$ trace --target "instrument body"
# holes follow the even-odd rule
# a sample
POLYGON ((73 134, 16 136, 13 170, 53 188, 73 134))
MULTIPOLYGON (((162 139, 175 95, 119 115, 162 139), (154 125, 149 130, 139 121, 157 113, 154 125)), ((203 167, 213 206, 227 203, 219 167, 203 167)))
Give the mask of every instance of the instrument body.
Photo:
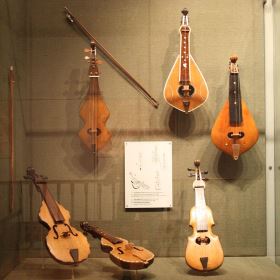
POLYGON ((39 212, 39 218, 47 227, 49 231, 46 237, 46 245, 52 257, 59 262, 65 264, 77 264, 87 259, 90 252, 90 247, 86 237, 83 234, 69 224, 70 216, 68 211, 53 198, 47 187, 45 178, 36 174, 33 168, 28 168, 26 179, 31 179, 39 192, 40 192, 43 200, 39 212))
POLYGON ((252 116, 247 107, 246 103, 241 99, 241 95, 239 77, 239 72, 236 61, 237 61, 237 57, 231 57, 230 64, 229 93, 229 98, 225 103, 217 118, 211 131, 211 138, 213 143, 222 151, 232 156, 234 160, 238 159, 240 155, 248 150, 258 141, 259 133, 252 116))
POLYGON ((206 82, 198 66, 192 56, 190 52, 190 32, 191 30, 188 24, 188 20, 187 15, 188 11, 184 9, 183 12, 182 23, 179 30, 180 34, 180 54, 177 58, 173 66, 165 84, 164 89, 164 97, 167 103, 176 109, 186 113, 193 111, 199 107, 207 100, 209 92, 206 82))
POLYGON ((81 106, 80 111, 80 116, 84 122, 84 126, 79 132, 79 137, 89 150, 95 153, 100 150, 109 142, 111 138, 111 134, 105 125, 110 115, 110 113, 103 99, 99 88, 99 84, 98 80, 99 76, 99 73, 97 65, 96 53, 94 44, 92 44, 90 61, 89 72, 89 78, 90 80, 89 89, 85 100, 81 106))
POLYGON ((193 184, 193 187, 195 191, 195 206, 191 208, 190 215, 190 223, 189 223, 193 230, 193 233, 188 239, 185 256, 186 263, 193 269, 201 271, 209 271, 214 270, 221 266, 223 262, 224 256, 221 244, 218 236, 213 234, 212 227, 215 225, 211 209, 206 205, 204 195, 205 184, 202 178, 200 169, 199 168, 200 163, 197 160, 195 163, 195 173, 196 179, 193 184))
POLYGON ((154 258, 154 254, 150 251, 140 246, 136 246, 128 241, 122 238, 112 236, 108 234, 96 227, 89 226, 87 222, 81 222, 81 227, 85 232, 89 232, 95 238, 101 238, 101 247, 104 252, 109 253, 110 259, 117 265, 124 269, 133 270, 138 270, 146 268, 153 263, 154 258))

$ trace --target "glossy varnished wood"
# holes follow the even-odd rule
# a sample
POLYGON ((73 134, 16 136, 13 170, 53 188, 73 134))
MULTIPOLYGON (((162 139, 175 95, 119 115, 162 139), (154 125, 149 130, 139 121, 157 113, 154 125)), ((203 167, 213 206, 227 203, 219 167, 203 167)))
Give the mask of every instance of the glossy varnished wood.
POLYGON ((167 79, 164 89, 164 97, 167 103, 173 107, 185 113, 185 107, 182 101, 189 101, 190 103, 188 112, 190 112, 202 105, 207 99, 209 94, 207 85, 205 80, 201 72, 196 63, 190 54, 190 81, 195 90, 194 94, 190 97, 186 96, 185 97, 181 97, 178 92, 178 88, 180 87, 179 79, 180 67, 180 57, 178 56, 175 62, 167 79))
POLYGON ((187 264, 192 268, 196 270, 203 271, 210 271, 218 268, 222 265, 224 258, 223 251, 218 236, 214 235, 212 231, 212 226, 214 226, 214 222, 211 209, 206 206, 205 210, 207 213, 207 220, 208 228, 207 232, 197 232, 197 216, 200 214, 197 214, 197 208, 195 207, 192 208, 190 214, 190 225, 193 229, 193 234, 188 237, 188 241, 186 249, 185 258, 187 264), (211 240, 209 244, 205 244, 203 243, 199 245, 196 241, 197 238, 204 238, 207 237, 211 240), (207 268, 204 268, 201 261, 201 258, 207 258, 207 268))
POLYGON ((136 245, 122 238, 116 237, 106 232, 98 227, 89 225, 86 221, 80 222, 80 226, 85 233, 89 233, 95 238, 99 238, 101 241, 101 247, 104 252, 109 253, 111 260, 117 265, 125 269, 133 270, 137 270, 146 268, 153 263, 154 258, 154 254, 150 251, 140 246, 136 246, 136 245))
POLYGON ((242 100, 242 110, 243 120, 241 124, 237 126, 230 126, 229 106, 229 102, 227 101, 218 116, 215 122, 211 132, 211 138, 213 143, 221 150, 227 154, 233 156, 233 152, 232 147, 233 139, 228 137, 228 133, 233 132, 231 131, 238 132, 240 131, 244 132, 244 137, 235 141, 240 145, 240 149, 239 153, 240 155, 248 150, 258 141, 259 133, 254 121, 254 120, 245 103, 242 100))
POLYGON ((79 132, 79 136, 82 141, 87 147, 90 150, 92 150, 92 145, 94 144, 92 136, 88 131, 96 127, 100 132, 95 138, 96 150, 98 151, 102 149, 109 142, 111 138, 111 132, 106 128, 105 124, 109 118, 110 113, 101 95, 99 94, 95 96, 89 95, 81 106, 80 111, 80 116, 83 120, 85 124, 83 128, 79 132))
POLYGON ((134 245, 135 244, 129 243, 126 239, 119 238, 122 242, 117 244, 113 244, 108 240, 104 238, 101 238, 101 246, 102 250, 106 252, 110 252, 110 259, 116 264, 121 267, 125 269, 136 270, 147 268, 151 264, 153 263, 154 258, 154 254, 150 251, 142 247, 134 245))

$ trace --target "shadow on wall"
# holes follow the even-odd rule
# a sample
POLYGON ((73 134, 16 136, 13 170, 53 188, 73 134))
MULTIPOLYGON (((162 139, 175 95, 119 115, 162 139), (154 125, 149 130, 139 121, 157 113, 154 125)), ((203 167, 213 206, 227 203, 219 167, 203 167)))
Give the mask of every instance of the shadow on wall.
POLYGON ((176 136, 180 138, 185 138, 191 136, 200 136, 209 134, 210 121, 206 110, 203 106, 187 114, 173 108, 169 116, 168 125, 172 133, 176 136))
POLYGON ((209 139, 209 144, 205 148, 201 156, 201 161, 208 163, 209 177, 219 178, 219 179, 227 181, 234 181, 235 185, 242 189, 246 188, 246 183, 243 182, 247 180, 251 182, 261 176, 264 176, 263 158, 261 158, 261 155, 258 150, 258 145, 256 145, 251 149, 245 153, 240 156, 238 160, 233 160, 233 158, 217 149, 213 143, 209 139))

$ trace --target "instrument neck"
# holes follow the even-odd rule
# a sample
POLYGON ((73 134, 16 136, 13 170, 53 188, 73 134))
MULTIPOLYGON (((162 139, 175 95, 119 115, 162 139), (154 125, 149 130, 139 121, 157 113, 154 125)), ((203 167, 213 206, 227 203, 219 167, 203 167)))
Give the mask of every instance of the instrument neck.
POLYGON ((204 191, 204 188, 202 187, 198 187, 194 189, 195 191, 195 207, 200 208, 205 208, 206 206, 204 191))
POLYGON ((122 243, 123 242, 122 240, 115 237, 105 232, 101 229, 97 227, 93 227, 89 230, 87 231, 91 234, 92 234, 93 237, 101 239, 102 238, 104 238, 110 242, 114 244, 122 243))
POLYGON ((56 201, 52 195, 49 191, 46 183, 39 183, 41 184, 36 184, 37 189, 40 193, 42 197, 42 198, 45 202, 48 209, 55 223, 63 223, 65 220, 62 213, 61 212, 56 201))
POLYGON ((200 188, 195 188, 195 198, 196 216, 196 223, 197 231, 200 232, 204 232, 208 231, 208 219, 207 215, 205 199, 204 192, 204 188, 202 187, 200 188))
POLYGON ((180 30, 180 62, 179 81, 181 85, 188 85, 190 82, 190 27, 186 25, 181 25, 180 30))
POLYGON ((88 77, 90 78, 89 82, 89 90, 88 94, 94 96, 92 95, 96 95, 100 94, 99 84, 98 80, 99 76, 95 76, 93 75, 88 77))
POLYGON ((239 74, 237 73, 230 73, 229 82, 229 101, 230 121, 230 125, 233 126, 240 126, 243 120, 242 112, 241 95, 240 87, 239 74))

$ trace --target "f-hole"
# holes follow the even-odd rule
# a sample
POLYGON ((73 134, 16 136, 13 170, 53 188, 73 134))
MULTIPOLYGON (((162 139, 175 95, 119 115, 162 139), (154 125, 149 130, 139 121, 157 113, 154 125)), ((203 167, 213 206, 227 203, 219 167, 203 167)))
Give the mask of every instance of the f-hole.
POLYGON ((119 254, 124 254, 123 249, 122 251, 121 247, 117 247, 117 249, 119 252, 119 254))

